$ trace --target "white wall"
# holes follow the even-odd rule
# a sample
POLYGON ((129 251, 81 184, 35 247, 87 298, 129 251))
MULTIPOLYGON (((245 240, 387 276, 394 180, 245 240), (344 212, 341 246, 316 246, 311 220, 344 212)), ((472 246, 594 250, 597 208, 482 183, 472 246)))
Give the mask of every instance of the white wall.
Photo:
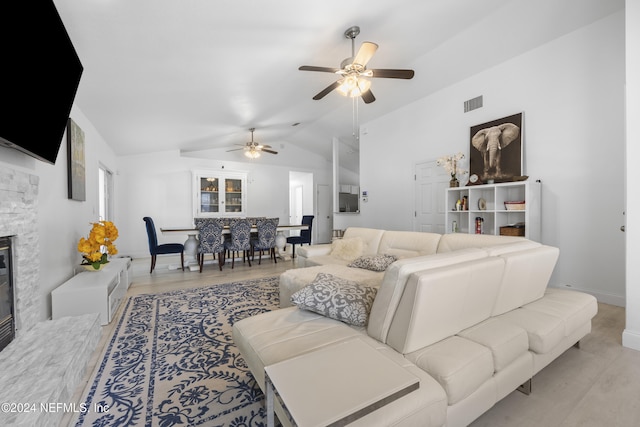
MULTIPOLYGON (((55 165, 39 161, 17 151, 3 148, 0 152, 0 167, 6 167, 27 172, 39 177, 38 214, 39 244, 39 253, 32 255, 40 260, 40 290, 41 298, 40 321, 51 317, 51 291, 72 276, 74 267, 80 264, 82 259, 76 248, 79 238, 88 236, 90 229, 90 223, 98 220, 98 171, 99 161, 108 167, 116 169, 116 158, 113 152, 80 110, 74 106, 70 116, 85 133, 86 201, 82 202, 67 199, 67 150, 65 133, 55 165)), ((119 248, 119 240, 115 246, 119 248)))
POLYGON ((624 12, 619 12, 425 98, 361 127, 361 191, 368 191, 368 202, 361 205, 360 225, 387 229, 411 230, 414 216, 414 191, 413 176, 415 164, 460 151, 469 153, 469 127, 520 112, 524 113, 525 174, 542 181, 542 239, 544 243, 560 247, 561 256, 551 283, 568 285, 594 293, 602 301, 623 305, 625 292, 624 279, 624 235, 618 229, 623 224, 624 188, 624 12), (484 108, 463 114, 463 101, 483 94, 484 108))
POLYGON ((626 0, 626 80, 627 95, 626 128, 627 132, 626 157, 626 172, 627 214, 626 237, 626 291, 627 295, 626 316, 626 326, 623 335, 623 345, 640 351, 640 265, 638 261, 640 254, 640 202, 637 190, 634 184, 640 182, 640 169, 637 165, 637 161, 640 156, 640 124, 637 119, 640 115, 640 25, 640 0, 626 0))
POLYGON ((268 163, 259 159, 248 162, 229 161, 184 157, 177 151, 168 151, 142 155, 120 157, 118 170, 119 184, 116 197, 120 236, 118 247, 121 253, 135 257, 149 257, 146 231, 142 218, 147 215, 153 218, 158 232, 159 243, 184 242, 188 236, 176 234, 166 236, 161 234, 159 228, 175 226, 189 226, 193 224, 192 170, 233 171, 247 172, 247 216, 256 216, 279 217, 282 224, 289 224, 289 172, 293 170, 314 173, 314 184, 331 184, 331 165, 323 159, 308 153, 296 153, 300 161, 291 161, 296 167, 268 163))

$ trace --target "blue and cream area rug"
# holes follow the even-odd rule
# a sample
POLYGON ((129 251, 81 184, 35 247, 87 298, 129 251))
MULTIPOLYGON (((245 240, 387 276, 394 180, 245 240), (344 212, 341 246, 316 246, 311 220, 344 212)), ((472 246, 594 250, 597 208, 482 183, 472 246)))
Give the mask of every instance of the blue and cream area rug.
POLYGON ((87 409, 77 419, 76 427, 97 426, 225 426, 236 427, 265 426, 266 422, 262 393, 250 373, 232 339, 231 328, 237 320, 278 308, 278 278, 274 277, 186 290, 136 296, 130 298, 91 380, 92 384, 82 401, 87 409))

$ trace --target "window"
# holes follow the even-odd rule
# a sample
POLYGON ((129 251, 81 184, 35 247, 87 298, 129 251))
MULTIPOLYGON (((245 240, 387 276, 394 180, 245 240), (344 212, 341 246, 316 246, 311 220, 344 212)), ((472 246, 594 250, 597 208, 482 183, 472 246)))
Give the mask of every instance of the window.
POLYGON ((100 164, 99 169, 99 219, 101 220, 112 221, 113 213, 113 173, 104 166, 100 164))

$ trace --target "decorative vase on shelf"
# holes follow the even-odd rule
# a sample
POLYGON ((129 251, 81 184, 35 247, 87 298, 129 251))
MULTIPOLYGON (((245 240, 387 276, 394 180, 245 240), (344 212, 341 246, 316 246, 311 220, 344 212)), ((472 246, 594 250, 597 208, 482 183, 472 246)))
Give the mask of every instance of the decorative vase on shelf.
POLYGON ((450 181, 450 187, 459 187, 459 182, 457 178, 456 177, 452 177, 452 179, 450 181))

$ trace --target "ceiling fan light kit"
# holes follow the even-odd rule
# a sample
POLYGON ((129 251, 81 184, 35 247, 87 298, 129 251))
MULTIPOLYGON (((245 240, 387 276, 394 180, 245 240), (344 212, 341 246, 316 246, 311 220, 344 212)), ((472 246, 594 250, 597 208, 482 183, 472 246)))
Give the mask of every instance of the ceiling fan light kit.
POLYGON ((359 78, 356 76, 352 76, 350 75, 341 80, 338 81, 339 85, 336 89, 341 95, 351 97, 357 97, 370 90, 371 85, 371 81, 363 77, 359 78))
POLYGON ((369 70, 365 67, 378 48, 377 44, 370 42, 363 42, 357 54, 355 52, 355 38, 360 33, 360 29, 357 25, 347 29, 344 33, 346 38, 351 39, 352 49, 352 56, 342 61, 340 68, 323 67, 313 66, 301 66, 298 70, 309 71, 328 72, 338 74, 342 77, 324 89, 313 97, 314 100, 319 100, 335 89, 339 93, 344 96, 353 97, 362 97, 363 101, 368 104, 376 100, 370 89, 371 83, 369 77, 376 78, 385 78, 408 79, 414 78, 414 70, 392 69, 373 69, 369 70))
POLYGON ((251 159, 255 159, 260 157, 260 152, 252 148, 253 149, 246 150, 244 151, 244 155, 249 158, 251 159))

